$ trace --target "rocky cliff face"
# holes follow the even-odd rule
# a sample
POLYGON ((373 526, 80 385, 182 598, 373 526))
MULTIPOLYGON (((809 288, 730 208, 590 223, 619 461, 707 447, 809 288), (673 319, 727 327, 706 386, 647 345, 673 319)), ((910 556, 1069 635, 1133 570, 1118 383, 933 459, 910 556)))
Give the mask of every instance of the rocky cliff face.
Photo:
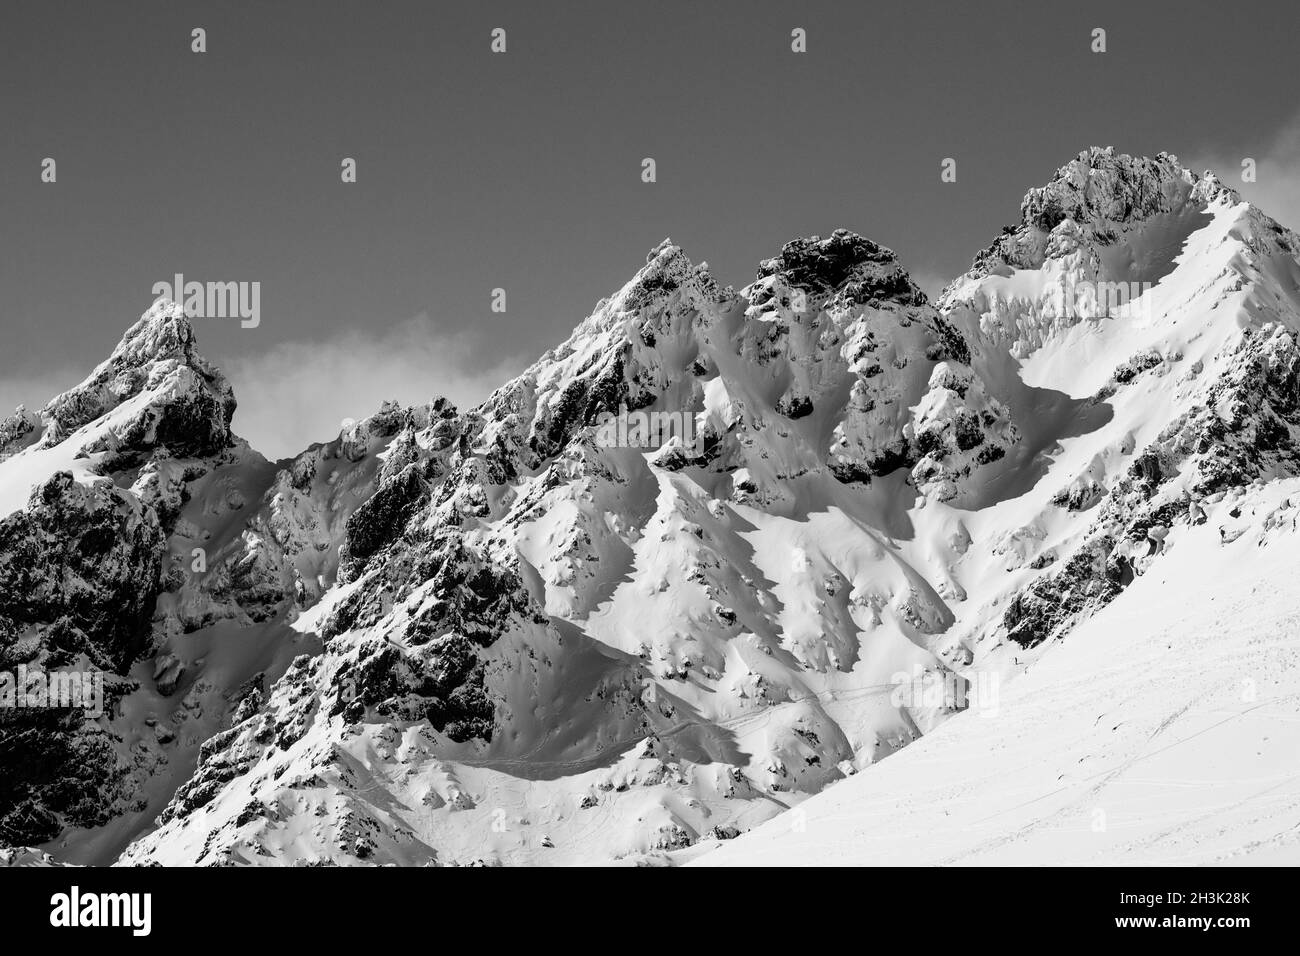
POLYGON ((475 409, 388 406, 277 467, 229 434, 233 399, 175 306, 157 304, 89 380, 34 415, 22 409, 0 425, 0 501, 17 502, 0 525, 0 589, 8 589, 0 645, 12 659, 63 663, 80 654, 121 677, 116 707, 101 721, 41 731, 71 742, 0 796, 7 843, 37 843, 82 826, 61 844, 65 858, 100 859, 157 820, 120 858, 127 863, 479 863, 654 859, 701 841, 729 838, 894 752, 964 706, 961 687, 1045 649, 1122 591, 1246 485, 1295 472, 1298 237, 1166 154, 1147 161, 1091 149, 1026 196, 1021 216, 932 307, 889 249, 845 231, 788 242, 742 291, 724 288, 669 241, 652 250, 644 267, 557 347, 475 409), (99 756, 73 798, 56 790, 83 735, 99 756), (914 676, 948 690, 921 698, 898 691, 914 676))
MULTIPOLYGON (((193 483, 235 444, 228 429, 235 399, 223 378, 196 354, 190 324, 176 307, 159 304, 130 329, 110 358, 80 385, 54 399, 36 416, 19 409, 0 431, 12 436, 6 444, 5 516, 0 519, 0 668, 95 669, 107 673, 109 702, 132 690, 127 675, 136 659, 155 650, 153 619, 165 578, 169 535, 193 483), (33 482, 26 502, 12 510, 33 482)), ((50 839, 67 825, 87 826, 103 822, 128 796, 121 786, 128 764, 116 751, 106 720, 84 720, 78 711, 4 709, 2 722, 4 795, 0 796, 0 838, 12 844, 50 839)))

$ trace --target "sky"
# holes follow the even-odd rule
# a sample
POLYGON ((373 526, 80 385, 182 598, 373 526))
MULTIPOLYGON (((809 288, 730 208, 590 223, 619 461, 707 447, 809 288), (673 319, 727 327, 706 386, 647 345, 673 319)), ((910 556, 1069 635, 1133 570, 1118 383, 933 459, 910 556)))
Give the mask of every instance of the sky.
POLYGON ((647 251, 667 236, 738 288, 789 239, 848 227, 895 249, 924 288, 938 289, 1017 216, 1021 196, 1090 144, 1215 164, 1222 176, 1283 222, 1300 228, 1300 104, 1294 80, 1295 36, 1300 10, 1292 3, 1113 2, 769 2, 765 0, 550 2, 153 2, 124 4, 5 0, 0 10, 0 407, 37 406, 83 378, 151 303, 153 285, 181 272, 188 280, 260 282, 260 324, 247 329, 236 319, 196 319, 201 350, 230 376, 241 405, 234 427, 272 458, 292 454, 391 397, 410 403, 441 394, 472 404, 556 343, 643 264, 647 251), (1241 158, 1257 159, 1259 182, 1239 184, 1241 158), (792 29, 806 30, 807 53, 791 51, 792 29), (356 159, 356 183, 341 182, 343 158, 356 159), (207 52, 191 51, 193 28, 205 29, 207 52), (941 182, 943 159, 956 159, 956 182, 941 182), (45 157, 56 160, 56 182, 40 181, 45 157), (1106 52, 1092 53, 1094 28, 1106 29, 1106 52), (491 52, 493 29, 505 29, 506 52, 491 52), (655 159, 656 182, 641 181, 644 158, 655 159), (506 312, 493 312, 493 289, 505 289, 506 312))

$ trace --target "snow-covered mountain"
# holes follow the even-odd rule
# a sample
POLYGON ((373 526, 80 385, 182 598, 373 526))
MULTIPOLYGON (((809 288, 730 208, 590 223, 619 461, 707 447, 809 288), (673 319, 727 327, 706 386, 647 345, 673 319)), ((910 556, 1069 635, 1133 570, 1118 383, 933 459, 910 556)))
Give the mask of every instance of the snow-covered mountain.
POLYGON ((954 566, 969 592, 957 621, 981 677, 999 676, 1004 689, 883 766, 829 791, 714 855, 704 843, 685 853, 705 865, 946 864, 1296 864, 1300 857, 1300 626, 1295 599, 1300 401, 1299 239, 1211 177, 1194 178, 1167 155, 1144 161, 1091 149, 1025 198, 1020 225, 1009 229, 943 295, 939 308, 992 359, 978 371, 1031 392, 1007 401, 1029 444, 1048 450, 1022 494, 963 517, 976 542, 954 566), (1118 309, 1097 308, 1095 289, 1121 282, 1137 293, 1118 309), (1059 392, 1078 408, 1059 417, 1059 392))
MULTIPOLYGON (((1191 174, 1168 155, 1140 160, 1094 148, 1026 196, 1020 216, 932 306, 888 249, 846 231, 788 242, 743 291, 724 288, 669 241, 559 346, 477 408, 386 406, 290 461, 270 464, 229 432, 234 399, 177 306, 159 301, 88 380, 35 413, 21 409, 0 424, 0 665, 107 669, 113 707, 95 722, 56 712, 0 714, 0 735, 24 748, 0 748, 0 844, 38 845, 56 861, 139 864, 489 864, 772 860, 775 834, 790 834, 812 861, 866 792, 853 832, 893 826, 888 810, 934 833, 964 790, 944 773, 970 773, 971 747, 987 750, 965 809, 1044 799, 1071 773, 1077 790, 1143 757, 1141 726, 1177 727, 1223 687, 1177 676, 1259 656, 1256 691, 1273 709, 1251 709, 1251 732, 1295 722, 1297 632, 1284 600, 1260 605, 1217 644, 1213 628, 1167 648, 1161 608, 1189 606, 1182 591, 1242 572, 1241 540, 1284 556, 1295 535, 1284 491, 1296 485, 1300 408, 1300 240, 1212 177, 1191 174), (1050 708, 1057 694, 1072 710, 1034 734, 1036 711, 988 706, 1002 699, 1050 708), (1095 709, 1119 729, 1107 735, 1079 723, 1095 709)), ((1212 812, 1179 824, 1185 847, 1218 832, 1214 853, 1296 852, 1297 801, 1270 800, 1267 812, 1225 832, 1212 812)), ((1293 789, 1282 746, 1232 766, 1293 789)), ((1008 813, 977 849, 997 860, 999 828, 1025 825, 1008 813)), ((871 863, 877 843, 865 838, 840 852, 871 863)), ((1096 849, 1140 855, 1142 842, 1096 849)))

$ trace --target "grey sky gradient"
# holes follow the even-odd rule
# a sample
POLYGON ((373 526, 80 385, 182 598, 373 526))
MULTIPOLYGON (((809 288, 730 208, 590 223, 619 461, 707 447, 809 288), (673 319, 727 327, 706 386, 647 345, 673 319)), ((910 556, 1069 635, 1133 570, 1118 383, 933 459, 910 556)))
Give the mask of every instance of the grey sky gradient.
POLYGON ((665 235, 738 287, 789 238, 848 226, 894 248, 929 287, 958 273, 1017 211, 1021 195, 1090 143, 1232 163, 1224 178, 1236 177, 1241 156, 1274 157, 1261 167, 1260 196, 1295 197, 1295 7, 1293 3, 757 2, 471 2, 84 3, 7 0, 0 8, 0 401, 45 402, 40 383, 94 365, 149 304, 151 285, 181 271, 188 279, 261 281, 262 325, 250 331, 229 320, 201 320, 202 351, 230 370, 245 406, 236 429, 278 443, 274 455, 328 435, 323 421, 370 412, 376 380, 405 402, 448 391, 463 402, 560 341, 597 301, 624 282, 665 235), (299 373, 301 390, 319 389, 320 401, 260 408, 277 389, 242 384, 239 376, 275 376, 274 356, 301 369, 312 345, 356 355, 358 336, 392 343, 407 361, 386 375, 378 348, 318 383, 299 373), (359 183, 339 182, 342 157, 358 159, 359 183), (190 53, 190 28, 207 29, 208 53, 190 53), (489 31, 507 29, 509 52, 490 54, 489 31), (809 53, 790 53, 790 30, 807 29, 809 53), (1089 52, 1090 30, 1108 30, 1108 53, 1089 52), (508 290, 507 315, 489 311, 492 288, 508 290), (57 159, 58 183, 40 183, 40 160, 57 159), (940 183, 940 160, 957 158, 957 183, 940 183), (657 159, 658 183, 640 182, 640 160, 657 159))

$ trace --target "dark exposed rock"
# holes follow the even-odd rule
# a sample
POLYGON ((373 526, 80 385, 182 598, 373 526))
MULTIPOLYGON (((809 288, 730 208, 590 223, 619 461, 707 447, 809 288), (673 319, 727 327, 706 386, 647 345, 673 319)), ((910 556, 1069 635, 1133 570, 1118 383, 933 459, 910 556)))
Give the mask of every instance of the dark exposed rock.
POLYGON ((39 439, 40 417, 31 413, 21 404, 13 413, 0 420, 0 462, 39 439))
POLYGON ((813 412, 813 404, 810 398, 806 396, 798 396, 785 399, 778 403, 777 410, 782 414, 792 419, 804 418, 813 412))
MULTIPOLYGON (((0 625, 11 632, 18 627, 46 631, 58 622, 57 640, 73 644, 65 650, 81 651, 106 669, 123 673, 146 644, 153 607, 159 590, 164 536, 156 515, 134 497, 104 482, 90 486, 80 483, 68 472, 57 473, 35 490, 28 507, 0 521, 0 625)), ((0 636, 0 652, 7 654, 13 643, 0 636)))
POLYGON ((1055 573, 1038 579, 1026 590, 1015 597, 1004 614, 1003 621, 1009 638, 1023 646, 1030 647, 1056 636, 1082 614, 1099 608, 1117 597, 1125 583, 1109 561, 1114 541, 1107 536, 1100 536, 1086 544, 1055 573))
POLYGON ((124 797, 123 783, 127 770, 118 757, 109 734, 86 718, 81 710, 52 708, 23 710, 0 709, 0 845, 28 845, 48 842, 69 826, 91 827, 103 824, 113 816, 115 804, 124 797))
POLYGON ((381 484, 378 490, 349 517, 346 526, 346 558, 341 562, 340 575, 343 580, 353 580, 364 568, 369 558, 377 551, 392 540, 428 497, 429 491, 417 466, 413 463, 408 465, 396 476, 381 484))
POLYGON ((1112 376, 1112 380, 1118 384, 1127 384, 1143 372, 1162 365, 1163 359, 1159 352, 1152 350, 1148 350, 1132 357, 1116 369, 1112 376))
POLYGON ((760 279, 780 272, 791 285, 815 294, 826 294, 844 288, 850 302, 864 303, 872 299, 891 299, 905 305, 922 304, 924 297, 897 264, 893 251, 841 228, 825 240, 817 236, 795 239, 783 246, 781 254, 762 263, 758 271, 760 279))

